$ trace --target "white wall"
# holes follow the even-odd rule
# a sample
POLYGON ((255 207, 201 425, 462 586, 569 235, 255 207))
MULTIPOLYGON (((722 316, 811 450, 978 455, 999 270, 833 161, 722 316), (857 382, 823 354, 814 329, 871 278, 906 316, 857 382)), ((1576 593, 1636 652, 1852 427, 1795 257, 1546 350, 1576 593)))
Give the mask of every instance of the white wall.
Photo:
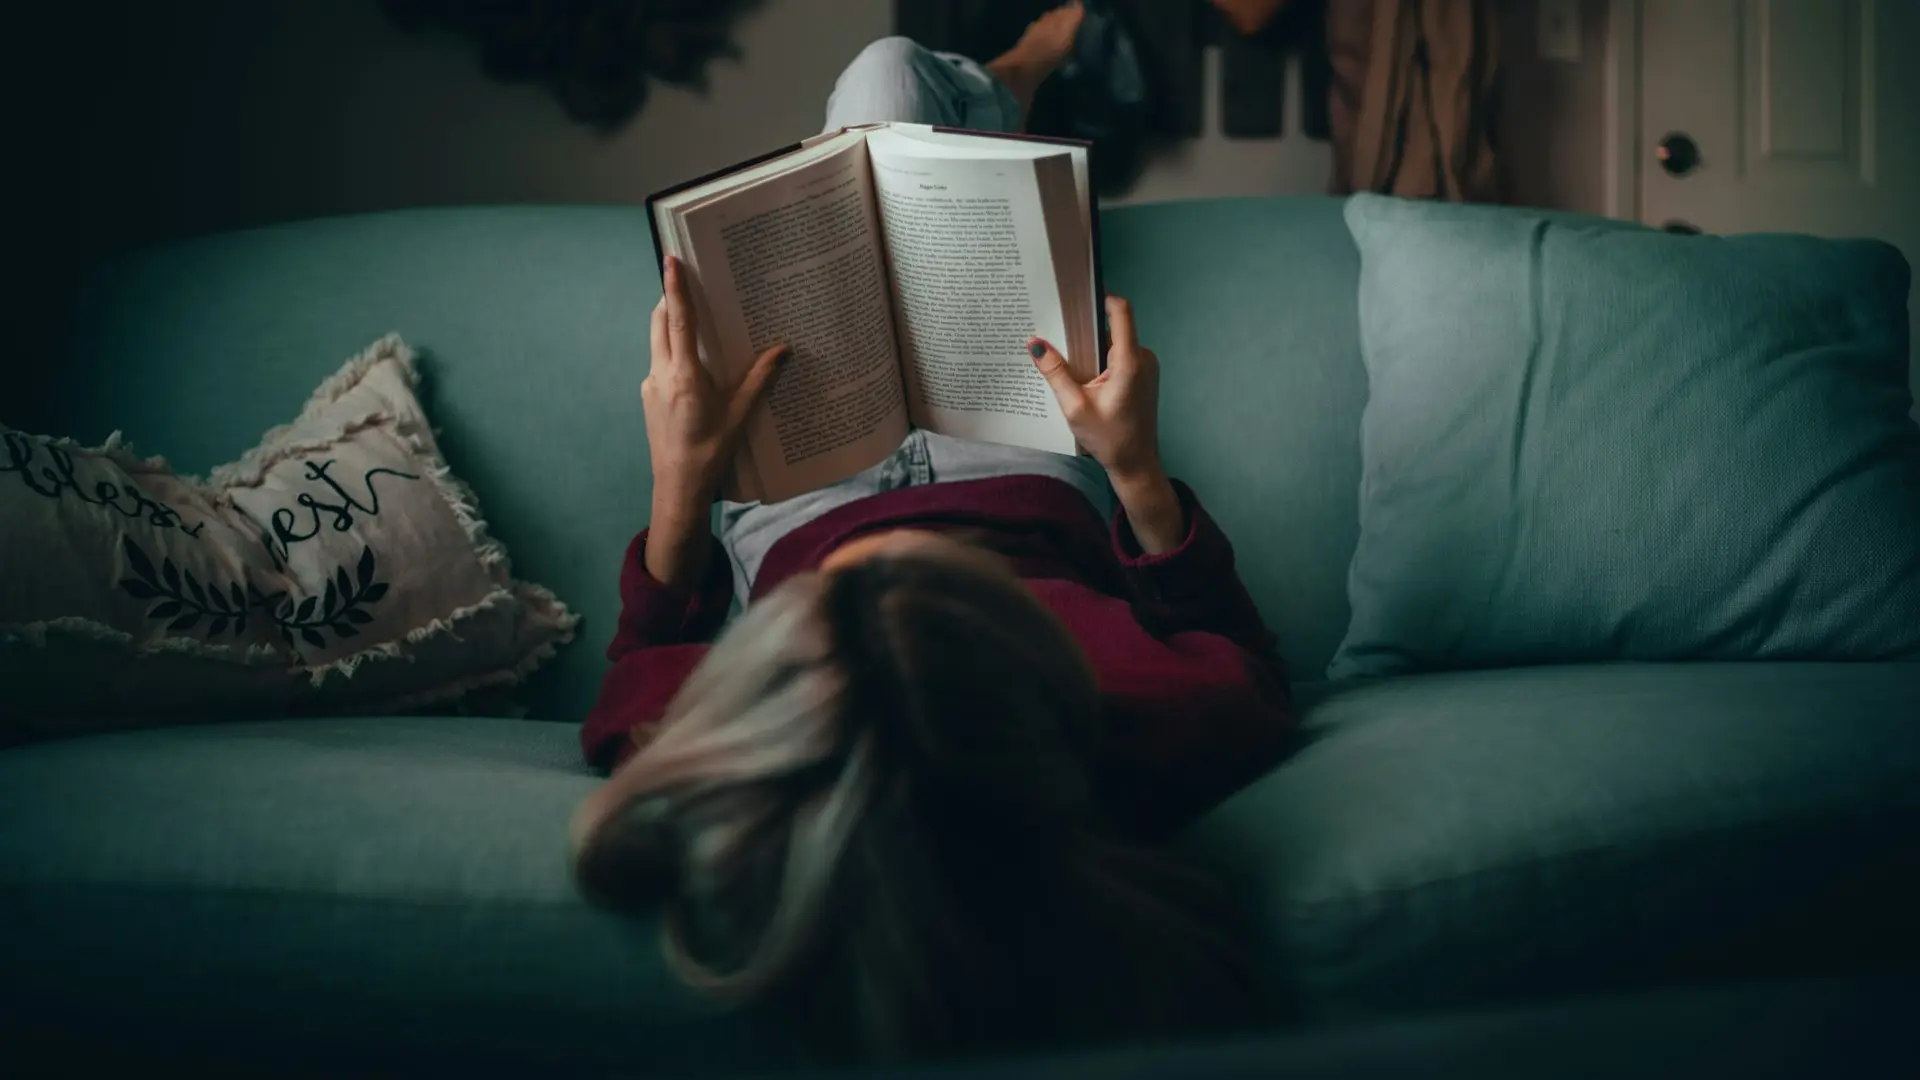
POLYGON ((1209 48, 1202 63, 1207 89, 1203 99, 1203 135, 1162 148, 1126 195, 1110 201, 1117 205, 1193 198, 1324 193, 1332 170, 1331 144, 1302 137, 1303 102, 1300 64, 1290 62, 1284 94, 1282 137, 1267 139, 1235 139, 1221 135, 1220 58, 1218 50, 1209 48))

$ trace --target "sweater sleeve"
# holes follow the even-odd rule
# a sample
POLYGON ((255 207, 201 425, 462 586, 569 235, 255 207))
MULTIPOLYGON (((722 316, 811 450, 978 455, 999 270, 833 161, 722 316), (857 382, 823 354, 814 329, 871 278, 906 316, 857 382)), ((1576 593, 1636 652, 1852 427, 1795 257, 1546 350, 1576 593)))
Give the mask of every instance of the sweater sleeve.
POLYGON ((598 769, 610 769, 630 756, 659 722, 684 681, 705 657, 709 643, 725 621, 731 604, 731 583, 727 560, 716 539, 706 575, 693 592, 659 583, 645 568, 644 555, 648 532, 642 531, 627 549, 620 577, 622 609, 615 636, 606 653, 612 664, 603 679, 600 694, 582 727, 581 738, 586 761, 598 769))
POLYGON ((1274 640, 1237 573, 1232 545, 1186 484, 1176 479, 1173 484, 1188 523, 1185 538, 1172 550, 1154 555, 1143 554, 1123 510, 1116 509, 1111 531, 1113 547, 1130 589, 1135 617, 1147 630, 1162 636, 1197 630, 1218 634, 1247 649, 1272 654, 1274 640))
POLYGON ((1160 839, 1271 769, 1288 749, 1296 727, 1293 707, 1279 660, 1270 649, 1245 647, 1216 632, 1193 629, 1164 634, 1152 633, 1130 614, 1125 599, 1103 595, 1064 581, 1038 581, 1029 583, 1081 643, 1100 687, 1107 724, 1094 773, 1102 801, 1116 824, 1134 834, 1160 839))
POLYGON ((1273 767, 1290 747, 1296 726, 1285 666, 1275 650, 1275 640, 1235 572, 1232 546, 1185 484, 1175 483, 1188 521, 1186 538, 1173 550, 1157 555, 1142 555, 1123 514, 1115 518, 1111 538, 1131 595, 1111 597, 1052 583, 1034 585, 1082 643, 1100 681, 1109 729, 1096 771, 1103 802, 1118 825, 1138 834, 1159 837, 1179 828, 1273 767))

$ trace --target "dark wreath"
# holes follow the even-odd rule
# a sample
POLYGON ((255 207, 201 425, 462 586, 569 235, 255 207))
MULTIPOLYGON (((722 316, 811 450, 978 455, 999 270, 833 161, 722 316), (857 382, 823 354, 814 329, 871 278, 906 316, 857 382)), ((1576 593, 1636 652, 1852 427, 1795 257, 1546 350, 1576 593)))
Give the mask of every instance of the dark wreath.
POLYGON ((641 109, 647 98, 650 79, 684 87, 703 87, 707 66, 713 59, 739 56, 730 34, 736 17, 759 4, 761 0, 380 0, 391 19, 407 30, 439 28, 453 31, 479 44, 483 71, 496 81, 546 84, 570 118, 603 131, 616 131, 641 109))

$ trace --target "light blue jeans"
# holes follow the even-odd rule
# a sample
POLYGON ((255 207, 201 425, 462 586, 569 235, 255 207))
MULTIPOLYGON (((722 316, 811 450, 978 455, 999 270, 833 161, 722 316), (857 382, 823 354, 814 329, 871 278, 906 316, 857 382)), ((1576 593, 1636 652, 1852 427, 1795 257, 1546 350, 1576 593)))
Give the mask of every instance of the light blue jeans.
MULTIPOLYGON (((1104 517, 1111 512, 1112 494, 1103 470, 1094 460, 915 431, 886 460, 842 482, 778 503, 721 503, 717 531, 731 563, 736 600, 744 605, 766 555, 777 542, 795 529, 840 506, 887 491, 910 486, 1010 475, 1041 475, 1060 479, 1080 490, 1104 517)), ((892 37, 869 44, 840 76, 827 105, 826 130, 881 121, 914 122, 992 131, 1017 129, 1020 108, 1009 91, 980 65, 966 57, 930 51, 905 38, 892 37)))
POLYGON ((866 47, 840 75, 828 100, 824 131, 863 124, 892 121, 929 124, 983 131, 1016 131, 1021 121, 1019 105, 1009 90, 978 63, 961 55, 931 51, 906 38, 897 36, 877 40, 866 47))

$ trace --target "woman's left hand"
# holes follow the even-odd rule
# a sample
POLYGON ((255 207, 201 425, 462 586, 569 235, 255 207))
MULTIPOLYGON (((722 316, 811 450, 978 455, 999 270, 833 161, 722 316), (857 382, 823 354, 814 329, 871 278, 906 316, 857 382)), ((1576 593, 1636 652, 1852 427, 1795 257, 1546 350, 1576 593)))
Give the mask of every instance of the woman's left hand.
POLYGON ((1031 344, 1037 368, 1052 388, 1076 440, 1105 468, 1117 499, 1126 514, 1129 528, 1145 554, 1160 554, 1176 549, 1186 537, 1189 525, 1183 503, 1161 464, 1157 431, 1159 364, 1156 354, 1139 344, 1131 305, 1122 298, 1108 296, 1106 303, 1112 339, 1105 370, 1085 384, 1080 383, 1057 350, 1036 337, 1031 344))
POLYGON ((1157 428, 1159 372, 1158 356, 1139 344, 1131 305, 1123 298, 1108 296, 1105 304, 1112 335, 1105 369, 1084 384, 1077 379, 1062 355, 1050 344, 1036 337, 1029 342, 1035 365, 1054 391, 1063 416, 1076 439, 1106 470, 1117 487, 1161 474, 1157 428))
POLYGON ((779 344, 761 354, 738 386, 726 391, 717 385, 699 358, 695 309, 691 301, 684 269, 679 260, 669 255, 664 265, 664 296, 652 314, 650 371, 640 386, 652 463, 656 518, 664 503, 674 509, 706 511, 736 448, 748 416, 765 391, 787 347, 779 344))

